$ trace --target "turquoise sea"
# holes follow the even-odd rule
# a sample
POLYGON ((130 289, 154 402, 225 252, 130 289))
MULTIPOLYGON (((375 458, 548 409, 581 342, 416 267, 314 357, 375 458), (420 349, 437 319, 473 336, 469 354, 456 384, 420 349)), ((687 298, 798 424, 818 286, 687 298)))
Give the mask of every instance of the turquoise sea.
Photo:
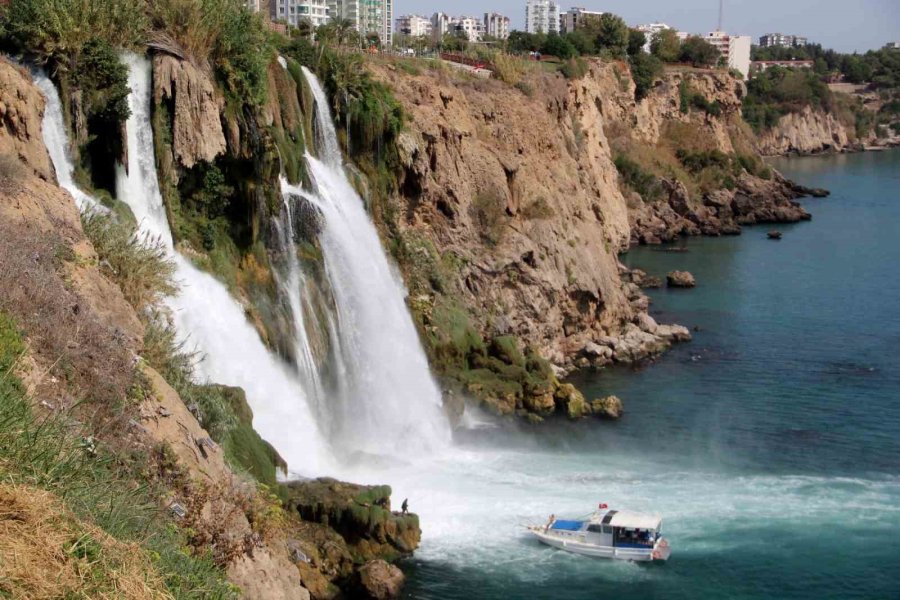
POLYGON ((425 532, 421 549, 405 566, 409 576, 405 597, 429 599, 764 598, 900 598, 900 308, 900 151, 781 160, 775 166, 800 183, 831 189, 831 198, 803 201, 813 215, 812 222, 782 227, 783 240, 767 240, 768 226, 746 228, 742 237, 686 239, 684 253, 637 247, 622 260, 661 277, 673 269, 688 269, 698 278, 697 289, 652 291, 652 314, 661 322, 677 322, 696 329, 694 342, 680 345, 649 367, 580 376, 578 383, 593 397, 614 393, 624 400, 628 414, 618 423, 553 423, 537 429, 512 430, 484 424, 460 434, 455 450, 420 469, 382 473, 421 516, 425 532), (668 564, 647 566, 579 557, 539 545, 522 534, 522 524, 545 521, 549 513, 575 518, 588 512, 601 500, 612 507, 659 513, 674 551, 668 564))

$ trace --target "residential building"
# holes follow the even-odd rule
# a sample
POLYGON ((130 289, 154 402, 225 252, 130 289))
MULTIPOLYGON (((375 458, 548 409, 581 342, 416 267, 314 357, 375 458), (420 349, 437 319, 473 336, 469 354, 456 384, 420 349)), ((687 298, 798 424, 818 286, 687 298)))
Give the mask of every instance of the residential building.
POLYGON ((599 11, 594 11, 588 10, 582 7, 573 7, 560 15, 560 33, 563 34, 575 31, 581 21, 586 17, 599 17, 604 13, 599 11))
MULTIPOLYGON (((673 28, 662 22, 654 22, 656 23, 645 24, 637 26, 635 29, 645 34, 646 40, 645 44, 643 47, 644 52, 650 53, 652 41, 655 35, 664 30, 671 30, 673 28)), ((678 32, 680 40, 686 39, 687 34, 685 33, 683 38, 680 34, 683 32, 678 32)))
POLYGON ((453 33, 452 19, 448 14, 437 12, 431 16, 431 25, 432 37, 435 42, 439 42, 448 33, 453 33))
POLYGON ((750 36, 733 36, 721 31, 714 31, 706 35, 704 39, 718 50, 724 59, 727 65, 730 69, 734 69, 741 73, 744 78, 749 77, 750 67, 750 54, 752 42, 750 36))
POLYGON ((498 39, 504 40, 509 37, 510 29, 510 21, 509 17, 496 13, 484 13, 484 31, 485 35, 498 39))
POLYGON ((393 0, 327 0, 330 16, 351 21, 355 29, 362 35, 376 34, 383 45, 389 45, 393 43, 394 20, 393 15, 393 0))
POLYGON ((560 6, 555 0, 526 0, 526 8, 525 31, 529 33, 559 33, 560 21, 560 6))
POLYGON ((415 15, 404 15, 396 18, 395 28, 395 32, 415 37, 431 36, 432 30, 432 24, 431 20, 423 16, 415 15))
POLYGON ((806 37, 791 35, 786 35, 779 33, 769 33, 759 38, 759 47, 801 47, 807 45, 808 41, 806 37))
POLYGON ((889 42, 885 44, 884 49, 889 50, 900 50, 900 42, 894 41, 896 42, 889 42))
POLYGON ((453 19, 451 23, 452 27, 458 32, 464 32, 469 42, 476 42, 480 41, 484 33, 485 27, 484 22, 477 17, 467 16, 460 16, 453 19))
POLYGON ((329 19, 329 10, 327 0, 270 0, 270 17, 274 20, 285 22, 290 25, 295 26, 302 20, 307 20, 315 27, 326 24, 329 19))
POLYGON ((814 68, 814 61, 808 60, 766 60, 764 61, 752 61, 750 67, 750 74, 752 75, 763 72, 770 68, 775 67, 798 69, 810 69, 814 68))

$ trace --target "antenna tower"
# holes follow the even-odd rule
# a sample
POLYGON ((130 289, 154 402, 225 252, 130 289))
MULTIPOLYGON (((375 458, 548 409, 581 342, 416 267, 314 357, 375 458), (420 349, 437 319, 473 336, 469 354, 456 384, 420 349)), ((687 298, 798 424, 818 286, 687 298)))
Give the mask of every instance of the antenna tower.
POLYGON ((722 31, 723 23, 724 0, 719 0, 719 11, 718 24, 717 31, 722 31))

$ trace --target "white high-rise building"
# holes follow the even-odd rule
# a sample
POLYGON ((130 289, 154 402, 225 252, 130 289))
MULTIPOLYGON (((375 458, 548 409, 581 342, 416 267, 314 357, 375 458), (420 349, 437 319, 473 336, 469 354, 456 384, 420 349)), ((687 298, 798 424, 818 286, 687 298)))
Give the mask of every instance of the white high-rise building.
POLYGON ((393 0, 327 0, 330 16, 351 21, 355 29, 363 36, 371 34, 377 34, 382 44, 389 45, 393 43, 394 20, 393 15, 393 0))
POLYGON ((326 24, 329 19, 329 12, 327 0, 270 0, 270 15, 273 20, 285 22, 295 27, 301 20, 307 20, 315 27, 326 24))
POLYGON ((575 31, 581 21, 586 17, 594 17, 599 18, 604 13, 600 11, 594 11, 588 10, 582 7, 573 7, 560 15, 560 33, 563 34, 575 31))
POLYGON ((510 31, 510 21, 509 17, 496 13, 484 13, 484 23, 485 35, 502 40, 508 39, 510 31))
POLYGON ((553 0, 526 0, 526 7, 525 31, 529 33, 554 33, 558 34, 560 29, 560 8, 558 3, 553 0))
POLYGON ((432 36, 435 42, 440 42, 446 34, 452 32, 452 19, 448 14, 437 12, 431 16, 432 36))
POLYGON ((703 38, 717 49, 725 60, 727 66, 740 72, 745 79, 749 76, 750 66, 751 61, 750 57, 752 41, 750 36, 731 36, 725 32, 721 31, 715 31, 709 33, 703 38))
POLYGON ((432 24, 431 20, 423 16, 417 15, 404 15, 396 18, 395 33, 408 35, 414 37, 419 37, 430 36, 432 32, 432 24))
POLYGON ((476 42, 480 40, 484 32, 484 24, 480 18, 468 16, 460 16, 452 19, 451 26, 458 32, 464 32, 469 42, 476 42))

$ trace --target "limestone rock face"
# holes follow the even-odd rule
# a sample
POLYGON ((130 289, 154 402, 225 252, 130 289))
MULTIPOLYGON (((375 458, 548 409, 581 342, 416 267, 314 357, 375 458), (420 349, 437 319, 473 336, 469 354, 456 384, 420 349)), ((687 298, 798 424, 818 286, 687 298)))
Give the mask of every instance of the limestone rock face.
POLYGON ((211 162, 226 150, 226 141, 220 117, 223 101, 217 93, 210 77, 188 61, 182 61, 168 55, 161 54, 154 57, 153 65, 154 102, 159 103, 165 99, 174 103, 172 148, 176 159, 182 166, 189 169, 201 161, 211 162))
POLYGON ((628 214, 604 131, 603 107, 607 81, 590 76, 571 82, 551 76, 539 78, 531 96, 500 81, 457 81, 430 70, 416 76, 376 65, 375 76, 389 84, 409 117, 398 144, 404 171, 400 181, 401 197, 396 198, 401 232, 429 240, 439 255, 457 257, 459 298, 486 333, 490 328, 490 315, 502 315, 505 328, 556 364, 568 363, 587 342, 631 319, 634 311, 622 291, 616 254, 629 242, 628 214))
POLYGON ((4 59, 0 59, 0 133, 0 156, 8 156, 19 160, 45 181, 54 181, 54 170, 42 138, 42 121, 45 103, 43 96, 33 84, 24 69, 15 65, 4 59))
POLYGON ((405 577, 402 570, 380 559, 367 562, 360 570, 360 580, 361 588, 365 595, 374 600, 388 600, 399 597, 402 587, 405 582, 405 577))
POLYGON ((694 277, 690 272, 684 271, 673 271, 667 274, 667 283, 668 287, 683 288, 690 288, 696 286, 696 281, 694 277))
POLYGON ((792 154, 813 154, 832 151, 843 151, 851 146, 850 134, 844 124, 832 115, 807 106, 801 112, 784 115, 774 127, 761 133, 758 139, 758 148, 760 153, 769 156, 792 154))

